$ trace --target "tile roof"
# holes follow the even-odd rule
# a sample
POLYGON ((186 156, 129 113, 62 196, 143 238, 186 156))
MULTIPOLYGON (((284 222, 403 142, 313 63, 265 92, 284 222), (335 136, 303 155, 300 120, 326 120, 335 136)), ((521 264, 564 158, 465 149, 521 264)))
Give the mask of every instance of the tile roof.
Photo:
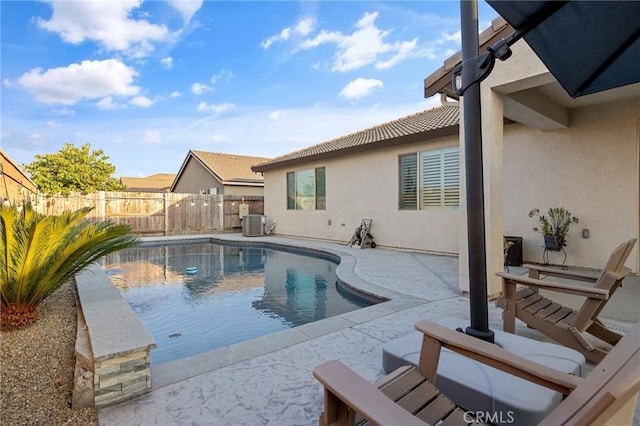
POLYGON ((414 142, 458 133, 459 115, 459 108, 455 106, 440 106, 388 122, 297 151, 281 156, 253 167, 254 171, 262 172, 271 169, 314 160, 340 156, 352 153, 406 143, 414 142))
POLYGON ((140 177, 121 177, 120 182, 127 186, 126 192, 167 192, 171 186, 176 175, 175 174, 159 173, 161 174, 156 174, 146 177, 138 178, 140 177))
POLYGON ((259 174, 252 171, 251 167, 256 164, 263 163, 270 160, 269 158, 238 155, 199 151, 192 150, 191 153, 198 159, 224 182, 234 181, 237 182, 252 182, 259 181, 263 182, 264 178, 259 174))

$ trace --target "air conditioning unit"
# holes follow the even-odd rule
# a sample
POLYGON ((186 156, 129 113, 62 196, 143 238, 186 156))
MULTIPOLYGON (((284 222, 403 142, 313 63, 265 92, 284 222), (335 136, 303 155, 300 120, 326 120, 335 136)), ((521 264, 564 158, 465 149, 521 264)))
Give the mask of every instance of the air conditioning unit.
POLYGON ((250 214, 244 216, 242 220, 242 235, 251 237, 252 236, 261 236, 265 234, 264 230, 266 222, 266 218, 264 215, 250 214))

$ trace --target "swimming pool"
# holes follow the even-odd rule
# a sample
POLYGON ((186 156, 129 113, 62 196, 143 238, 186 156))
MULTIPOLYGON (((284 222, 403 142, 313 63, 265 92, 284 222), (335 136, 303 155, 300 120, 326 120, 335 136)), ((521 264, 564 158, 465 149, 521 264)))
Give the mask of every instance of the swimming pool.
POLYGON ((108 276, 156 340, 157 348, 152 351, 152 364, 157 365, 344 313, 373 304, 340 290, 335 273, 337 264, 331 260, 296 252, 261 247, 206 243, 143 246, 115 253, 106 257, 103 266, 108 276))

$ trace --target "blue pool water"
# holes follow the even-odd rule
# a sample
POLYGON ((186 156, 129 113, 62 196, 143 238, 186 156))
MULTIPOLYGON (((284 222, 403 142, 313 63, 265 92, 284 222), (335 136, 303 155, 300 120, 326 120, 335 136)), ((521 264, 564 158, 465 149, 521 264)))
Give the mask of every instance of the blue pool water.
POLYGON ((340 314, 371 305, 371 303, 340 291, 335 274, 336 264, 329 260, 286 251, 263 248, 202 243, 140 247, 121 251, 106 257, 103 266, 114 284, 156 340, 157 348, 152 351, 152 364, 156 365, 340 314))

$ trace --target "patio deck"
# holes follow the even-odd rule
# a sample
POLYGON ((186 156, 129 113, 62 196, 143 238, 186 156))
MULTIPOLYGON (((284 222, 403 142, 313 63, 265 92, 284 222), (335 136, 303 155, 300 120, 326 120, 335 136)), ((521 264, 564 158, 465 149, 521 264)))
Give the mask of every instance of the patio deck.
MULTIPOLYGON (((313 378, 311 372, 316 365, 331 359, 339 359, 371 382, 382 375, 382 346, 385 342, 413 331, 413 324, 420 319, 437 319, 444 316, 470 317, 468 300, 458 289, 458 258, 379 248, 363 250, 333 243, 273 236, 247 238, 234 233, 201 237, 232 241, 264 242, 317 249, 339 254, 344 260, 337 272, 342 280, 366 291, 389 296, 391 301, 222 349, 152 368, 152 392, 136 399, 98 411, 101 426, 113 425, 315 425, 322 408, 323 389, 313 378)), ((491 328, 502 329, 501 311, 489 303, 489 320, 491 328)), ((528 329, 519 323, 518 334, 542 341, 548 340, 534 330, 528 329)), ((608 326, 625 331, 631 326, 629 322, 606 319, 608 326)), ((640 306, 640 293, 636 285, 632 295, 637 301, 630 306, 640 306)), ((637 407, 634 424, 640 425, 640 411, 637 407)), ((615 303, 618 293, 611 303, 615 303)))

